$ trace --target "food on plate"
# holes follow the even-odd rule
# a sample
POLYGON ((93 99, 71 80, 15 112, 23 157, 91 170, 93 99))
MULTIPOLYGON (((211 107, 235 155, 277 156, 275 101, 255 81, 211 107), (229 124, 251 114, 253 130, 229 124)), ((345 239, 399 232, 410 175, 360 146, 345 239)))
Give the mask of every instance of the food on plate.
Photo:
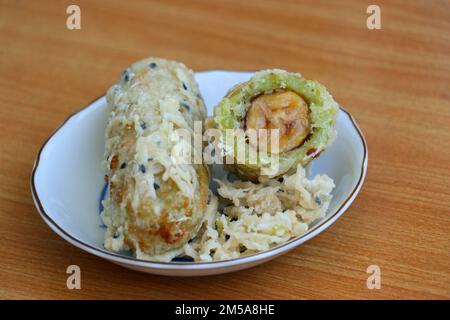
POLYGON ((107 227, 104 246, 111 251, 132 250, 137 258, 169 261, 181 252, 184 245, 197 234, 208 208, 208 201, 210 174, 207 166, 178 163, 174 161, 172 151, 185 147, 186 141, 178 137, 174 130, 182 128, 192 133, 194 121, 202 121, 206 115, 206 110, 193 74, 184 64, 157 58, 149 58, 133 64, 123 71, 117 84, 109 89, 106 96, 110 111, 106 132, 105 159, 105 175, 109 188, 108 197, 103 202, 104 210, 101 217, 107 227))
POLYGON ((317 175, 312 180, 306 177, 304 168, 298 165, 295 173, 291 175, 285 175, 277 180, 273 179, 262 183, 255 183, 239 180, 231 182, 227 180, 218 181, 219 186, 218 192, 223 202, 217 211, 212 210, 207 215, 207 222, 195 240, 185 246, 185 253, 193 257, 195 261, 203 261, 226 260, 252 254, 272 248, 308 231, 310 224, 316 220, 324 217, 332 198, 331 192, 334 187, 333 180, 325 175, 317 175))
POLYGON ((335 126, 336 117, 339 109, 337 104, 324 86, 315 81, 306 79, 297 73, 290 73, 282 70, 274 69, 257 72, 251 79, 232 88, 216 107, 213 117, 216 127, 223 132, 221 140, 224 155, 233 159, 232 163, 226 162, 226 167, 240 177, 256 182, 278 177, 296 169, 298 164, 305 166, 312 160, 320 155, 331 143, 336 135, 335 126), (241 141, 227 138, 226 131, 241 129, 246 132, 241 141), (259 132, 267 132, 266 143, 261 143, 262 139, 252 139, 249 128, 259 132), (237 157, 239 150, 244 144, 246 147, 242 162, 237 157), (276 131, 278 135, 275 146, 269 136, 272 131, 276 131), (255 161, 251 161, 252 153, 256 153, 255 161))
POLYGON ((105 169, 109 190, 101 216, 106 227, 104 248, 113 251, 131 250, 137 258, 154 261, 169 261, 178 256, 190 257, 197 263, 232 259, 257 253, 281 244, 308 231, 313 222, 325 216, 332 198, 333 180, 324 174, 307 179, 305 166, 329 146, 336 134, 334 128, 338 106, 331 96, 321 84, 281 70, 269 70, 258 72, 248 81, 233 88, 215 108, 214 117, 205 122, 206 110, 192 72, 180 63, 154 58, 149 58, 133 64, 122 73, 117 84, 108 90, 107 97, 110 113, 106 130, 105 169), (210 171, 207 165, 176 161, 180 150, 192 150, 191 140, 180 139, 177 129, 183 129, 194 135, 194 121, 201 121, 207 127, 222 133, 219 139, 224 152, 218 156, 236 156, 237 145, 246 145, 245 161, 251 156, 250 152, 258 152, 256 163, 234 161, 224 167, 235 173, 237 177, 214 179, 217 185, 217 193, 209 189, 210 171), (277 131, 279 140, 261 144, 244 135, 244 142, 225 139, 227 129, 243 129, 247 135, 251 130, 277 131), (277 167, 272 167, 275 156, 279 158, 277 167))

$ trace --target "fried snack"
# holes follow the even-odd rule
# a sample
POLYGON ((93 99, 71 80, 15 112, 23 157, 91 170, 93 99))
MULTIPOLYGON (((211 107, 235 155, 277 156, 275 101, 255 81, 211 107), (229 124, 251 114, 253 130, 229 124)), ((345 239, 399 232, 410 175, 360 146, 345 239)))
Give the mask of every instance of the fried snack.
POLYGON ((173 151, 185 147, 185 142, 175 134, 175 130, 182 129, 192 132, 194 121, 203 121, 206 115, 206 110, 192 72, 183 64, 156 58, 149 58, 133 64, 123 71, 117 84, 109 89, 106 96, 110 111, 106 132, 105 163, 106 179, 109 185, 108 198, 103 202, 104 208, 102 218, 107 228, 105 238, 105 248, 112 251, 132 250, 136 257, 151 260, 169 261, 181 252, 184 245, 197 234, 203 220, 207 205, 210 179, 208 168, 202 165, 184 164, 174 161, 173 151))
POLYGON ((281 70, 275 69, 257 72, 251 79, 232 88, 216 107, 214 113, 214 120, 216 127, 222 131, 221 143, 225 154, 235 159, 232 163, 227 162, 226 167, 242 178, 256 182, 278 177, 286 173, 290 173, 297 168, 297 164, 304 166, 317 157, 330 145, 336 135, 335 124, 337 114, 339 109, 337 104, 324 86, 315 81, 304 79, 299 73, 291 73, 281 70), (271 130, 277 130, 279 139, 276 146, 272 144, 272 140, 268 138, 266 144, 260 144, 261 140, 249 139, 249 129, 259 130, 264 129, 270 135, 271 130), (226 133, 228 129, 241 129, 245 131, 246 135, 244 140, 226 139, 226 133), (238 161, 237 155, 239 147, 246 146, 245 150, 244 161, 238 161), (250 161, 251 152, 257 152, 255 163, 250 161))

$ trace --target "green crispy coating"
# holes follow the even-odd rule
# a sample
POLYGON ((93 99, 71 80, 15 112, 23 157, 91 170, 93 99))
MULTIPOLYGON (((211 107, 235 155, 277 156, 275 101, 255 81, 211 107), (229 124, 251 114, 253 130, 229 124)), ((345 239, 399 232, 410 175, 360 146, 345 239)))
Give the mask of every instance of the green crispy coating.
MULTIPOLYGON (((339 107, 325 87, 316 81, 304 79, 299 73, 291 73, 281 70, 275 69, 257 72, 251 79, 232 88, 216 107, 214 111, 214 121, 218 129, 222 131, 224 137, 225 130, 230 129, 244 128, 244 121, 252 99, 265 92, 270 92, 277 89, 290 90, 298 94, 305 100, 309 107, 312 124, 310 135, 302 145, 292 150, 279 154, 279 165, 275 172, 266 175, 261 172, 261 168, 268 167, 274 154, 258 155, 257 164, 241 163, 235 163, 226 167, 241 177, 255 181, 277 177, 296 169, 298 163, 305 167, 313 159, 319 156, 332 142, 336 134, 335 123, 339 107)), ((236 151, 236 142, 228 142, 222 138, 223 148, 236 151)))

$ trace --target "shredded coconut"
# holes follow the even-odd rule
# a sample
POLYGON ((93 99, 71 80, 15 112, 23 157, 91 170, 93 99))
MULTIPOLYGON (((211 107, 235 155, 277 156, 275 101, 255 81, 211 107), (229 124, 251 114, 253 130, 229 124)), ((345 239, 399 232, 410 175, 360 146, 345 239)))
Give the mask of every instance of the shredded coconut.
POLYGON ((196 261, 210 261, 230 259, 263 251, 301 235, 308 231, 309 226, 312 222, 325 216, 332 197, 331 192, 334 187, 333 180, 325 175, 318 175, 311 179, 306 178, 304 168, 299 165, 295 174, 283 176, 280 180, 270 180, 265 183, 257 184, 251 182, 237 181, 231 182, 226 180, 218 181, 219 186, 218 191, 222 206, 215 212, 214 219, 210 216, 200 235, 193 241, 185 246, 184 252, 196 261))

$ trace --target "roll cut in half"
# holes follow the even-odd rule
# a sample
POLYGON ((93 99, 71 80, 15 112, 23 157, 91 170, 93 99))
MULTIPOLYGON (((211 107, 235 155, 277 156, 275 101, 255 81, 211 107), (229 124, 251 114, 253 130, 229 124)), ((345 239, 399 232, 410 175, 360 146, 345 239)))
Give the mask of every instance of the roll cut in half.
POLYGON ((336 117, 339 109, 337 104, 325 87, 316 81, 305 79, 299 74, 276 69, 257 72, 251 79, 232 88, 216 107, 214 113, 214 123, 222 133, 221 138, 222 148, 227 158, 231 157, 234 161, 226 161, 226 167, 240 177, 254 181, 262 181, 279 176, 296 169, 298 164, 305 166, 313 159, 318 157, 331 143, 336 135, 335 126, 336 117), (245 134, 244 139, 227 138, 227 129, 241 129, 245 134), (259 135, 257 140, 249 138, 251 129, 259 133, 262 128, 266 135, 259 135), (274 145, 269 135, 274 128, 277 133, 277 146, 274 145), (244 156, 238 159, 238 155, 240 150, 244 150, 244 156), (266 136, 266 143, 261 143, 266 136), (257 154, 252 158, 252 152, 257 154))
POLYGON ((203 121, 207 112, 192 73, 184 64, 155 58, 150 58, 135 63, 123 71, 117 84, 109 89, 106 96, 110 111, 106 132, 105 160, 106 179, 109 185, 108 198, 103 202, 104 210, 101 216, 106 226, 105 248, 114 251, 131 249, 138 258, 167 261, 171 260, 186 243, 195 236, 202 222, 207 205, 209 188, 209 174, 207 166, 179 163, 172 157, 177 148, 182 148, 184 141, 175 134, 176 129, 184 129, 192 133, 194 121, 203 121))

